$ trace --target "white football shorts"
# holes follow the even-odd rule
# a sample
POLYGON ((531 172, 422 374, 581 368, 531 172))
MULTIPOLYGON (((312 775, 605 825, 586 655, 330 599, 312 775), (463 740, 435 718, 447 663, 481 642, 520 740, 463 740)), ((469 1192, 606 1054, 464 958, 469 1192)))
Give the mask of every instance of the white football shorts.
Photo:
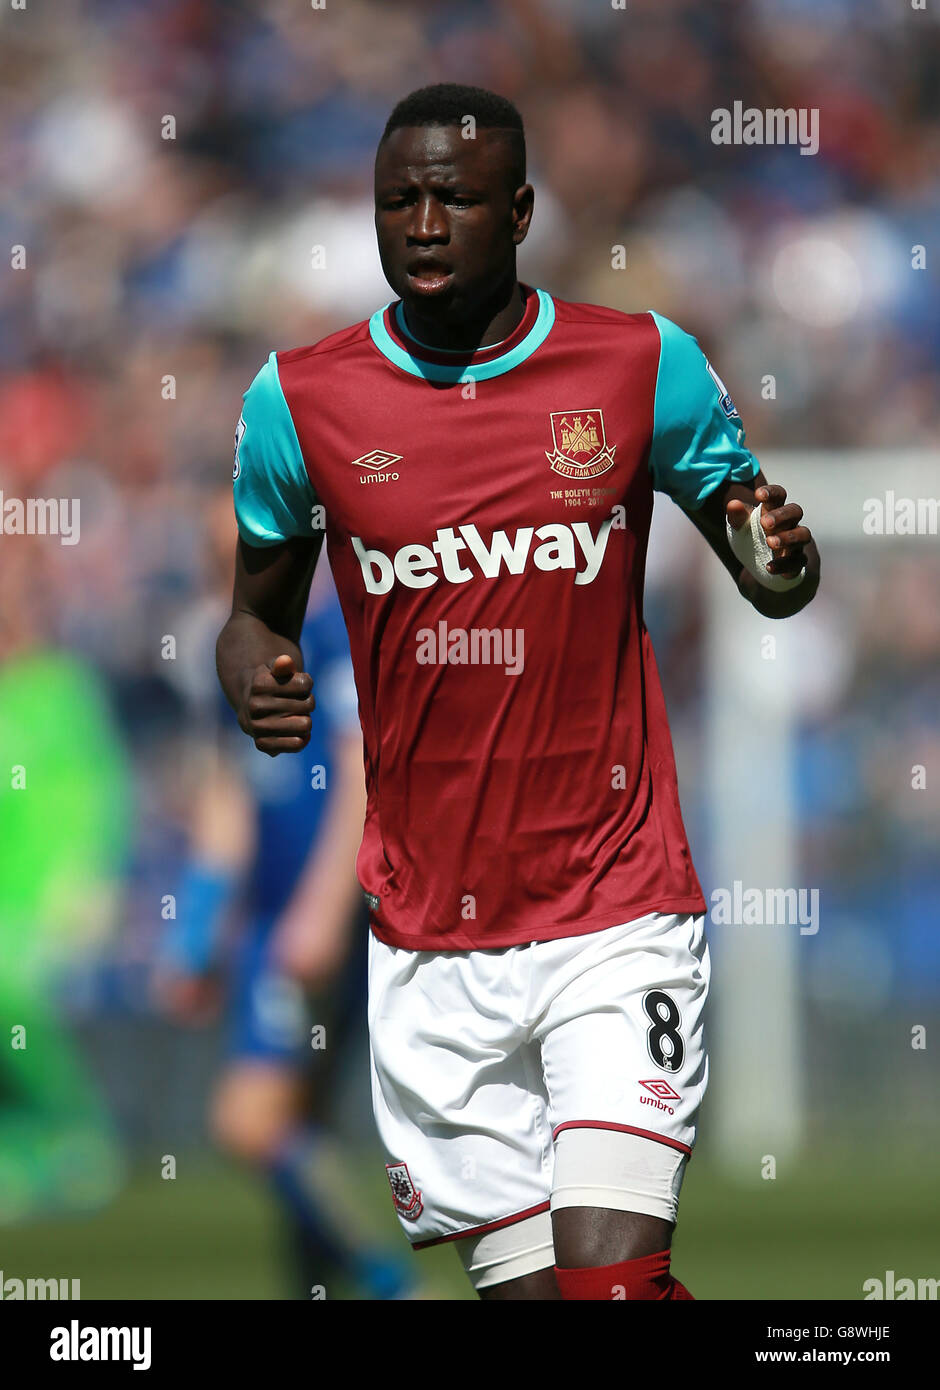
MULTIPOLYGON (((583 1176, 565 1163, 565 1196, 552 1197, 558 1136, 574 1130, 594 1130, 623 1134, 654 1140, 676 1157, 680 1171, 694 1144, 696 1117, 709 1077, 702 1018, 710 974, 703 915, 652 914, 598 932, 494 950, 418 952, 386 945, 369 934, 369 1018, 373 1104, 395 1208, 407 1237, 416 1248, 500 1230, 562 1205, 598 1205, 659 1213, 660 1205, 605 1198, 599 1142, 583 1176)), ((676 1180, 671 1195, 673 1214, 679 1188, 676 1180)), ((538 1229, 544 1233, 549 1217, 540 1215, 538 1229)))

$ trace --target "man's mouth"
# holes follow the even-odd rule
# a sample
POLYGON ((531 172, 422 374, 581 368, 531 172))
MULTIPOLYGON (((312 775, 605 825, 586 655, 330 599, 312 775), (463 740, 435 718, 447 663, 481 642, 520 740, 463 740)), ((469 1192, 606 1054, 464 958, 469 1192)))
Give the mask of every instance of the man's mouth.
POLYGON ((430 296, 444 293, 450 286, 453 279, 453 273, 443 262, 432 260, 415 260, 408 265, 407 277, 410 290, 414 293, 430 296))

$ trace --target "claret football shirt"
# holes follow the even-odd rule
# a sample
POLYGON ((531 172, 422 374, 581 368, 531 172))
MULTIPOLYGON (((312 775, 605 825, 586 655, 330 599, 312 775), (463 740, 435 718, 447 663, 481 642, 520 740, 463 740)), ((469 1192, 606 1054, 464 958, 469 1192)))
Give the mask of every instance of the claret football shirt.
POLYGON ((728 479, 749 480, 758 472, 733 403, 693 338, 656 313, 630 314, 563 300, 524 285, 525 316, 508 339, 472 354, 437 351, 409 337, 400 302, 312 346, 273 353, 248 390, 236 433, 234 492, 239 532, 247 544, 263 548, 325 527, 328 554, 349 635, 364 743, 368 811, 356 867, 380 941, 415 950, 493 948, 592 932, 652 912, 700 912, 706 909, 682 823, 671 742, 655 659, 643 619, 644 568, 654 488, 692 510, 728 479))

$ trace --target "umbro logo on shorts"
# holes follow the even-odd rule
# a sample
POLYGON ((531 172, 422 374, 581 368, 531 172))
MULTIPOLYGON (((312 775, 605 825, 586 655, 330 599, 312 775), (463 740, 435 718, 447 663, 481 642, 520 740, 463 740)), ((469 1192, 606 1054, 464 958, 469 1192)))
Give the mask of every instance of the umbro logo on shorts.
POLYGON ((671 1100, 681 1100, 680 1095, 667 1083, 660 1079, 653 1079, 649 1080, 642 1080, 638 1083, 660 1099, 671 1100))
POLYGON ((651 1105, 670 1114, 674 1114, 674 1108, 666 1102, 681 1100, 681 1096, 667 1083, 660 1079, 651 1079, 649 1080, 642 1080, 638 1083, 652 1094, 653 1099, 649 1096, 640 1097, 640 1103, 651 1105))
POLYGON ((385 1164, 394 1203, 398 1214, 405 1220, 414 1221, 418 1219, 424 1208, 422 1193, 415 1188, 405 1163, 385 1164))

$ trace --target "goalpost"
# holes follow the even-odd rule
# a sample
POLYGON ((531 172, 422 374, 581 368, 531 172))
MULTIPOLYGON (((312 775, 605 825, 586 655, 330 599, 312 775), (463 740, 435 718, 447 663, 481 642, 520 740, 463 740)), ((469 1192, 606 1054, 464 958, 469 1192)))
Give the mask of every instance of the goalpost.
MULTIPOLYGON (((803 685, 821 656, 812 608, 784 622, 765 619, 743 602, 722 568, 712 564, 707 567, 704 773, 711 828, 710 863, 712 882, 702 887, 732 889, 735 882, 760 889, 813 888, 801 881, 793 784, 795 733, 803 685)), ((713 991, 708 1025, 711 1066, 708 1106, 708 1147, 729 1175, 757 1180, 766 1155, 779 1162, 798 1154, 806 1139, 806 1080, 801 1047, 800 964, 813 939, 794 925, 710 926, 713 991)), ((863 541, 875 573, 900 548, 931 544, 923 535, 867 534, 863 527, 868 499, 928 499, 940 491, 940 453, 867 451, 779 451, 760 457, 764 476, 787 486, 789 496, 800 503, 820 548, 822 580, 818 602, 824 599, 827 578, 838 572, 840 552, 863 541)), ((826 903, 819 903, 818 930, 826 932, 826 903)))

